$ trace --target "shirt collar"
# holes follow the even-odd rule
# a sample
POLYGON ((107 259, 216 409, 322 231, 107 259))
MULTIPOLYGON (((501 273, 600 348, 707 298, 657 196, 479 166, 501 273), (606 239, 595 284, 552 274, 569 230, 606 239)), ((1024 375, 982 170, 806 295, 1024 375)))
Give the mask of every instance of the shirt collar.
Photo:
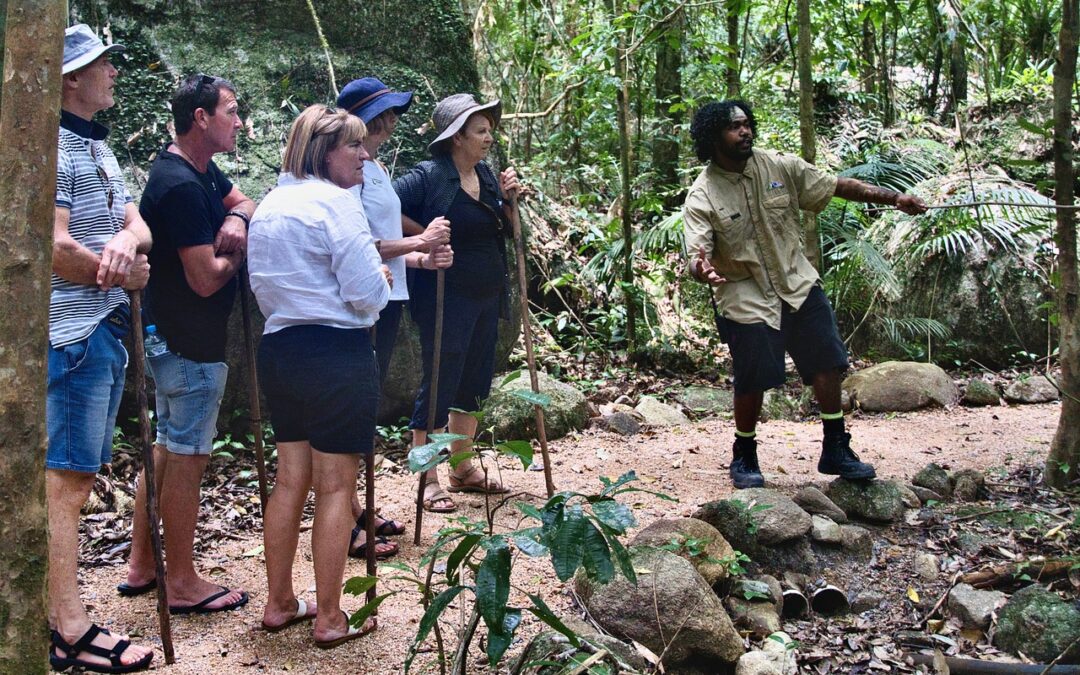
POLYGON ((732 183, 738 183, 742 178, 753 176, 757 162, 758 153, 756 151, 748 160, 743 172, 732 172, 726 170, 711 161, 707 168, 714 176, 721 177, 732 183))
POLYGON ((61 110, 60 126, 83 138, 98 141, 105 140, 110 130, 102 124, 90 120, 86 120, 66 110, 61 110))

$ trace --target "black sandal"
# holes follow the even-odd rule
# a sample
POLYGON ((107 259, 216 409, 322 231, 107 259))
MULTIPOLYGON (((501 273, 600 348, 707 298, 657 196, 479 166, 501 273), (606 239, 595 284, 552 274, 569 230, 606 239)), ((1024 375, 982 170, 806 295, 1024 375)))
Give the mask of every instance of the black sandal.
POLYGON ((124 664, 121 659, 122 654, 131 646, 130 640, 120 640, 110 649, 92 644, 93 640, 100 634, 111 635, 109 631, 93 624, 83 636, 73 644, 68 644, 57 631, 53 630, 51 634, 51 641, 54 649, 50 650, 50 665, 54 670, 63 671, 74 666, 89 671, 103 673, 127 673, 147 669, 153 659, 153 652, 146 654, 144 658, 131 664, 124 664), (111 665, 93 663, 76 658, 82 652, 109 659, 111 665), (57 656, 54 651, 58 649, 64 653, 63 657, 57 656))
MULTIPOLYGON (((396 536, 405 534, 407 530, 406 526, 391 519, 384 519, 382 523, 375 526, 374 531, 377 536, 396 536)), ((363 530, 366 526, 366 510, 360 512, 360 514, 356 521, 356 527, 363 530)), ((376 518, 380 517, 377 513, 376 518)))
MULTIPOLYGON (((348 555, 353 558, 366 558, 367 546, 369 542, 366 541, 353 548, 353 544, 361 533, 365 531, 359 524, 352 531, 352 536, 350 540, 350 549, 348 555)), ((395 556, 399 552, 400 547, 396 542, 392 542, 384 537, 376 537, 375 542, 376 546, 380 544, 387 545, 392 545, 392 549, 380 553, 376 547, 376 559, 381 560, 395 556)))

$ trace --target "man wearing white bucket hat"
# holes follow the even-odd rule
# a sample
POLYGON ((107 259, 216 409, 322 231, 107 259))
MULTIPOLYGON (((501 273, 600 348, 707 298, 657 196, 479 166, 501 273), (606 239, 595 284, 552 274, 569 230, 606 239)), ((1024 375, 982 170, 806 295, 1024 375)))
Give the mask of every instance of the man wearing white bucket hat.
POLYGON ((117 70, 109 61, 109 53, 124 51, 120 44, 105 45, 87 25, 79 24, 66 29, 64 46, 61 124, 59 133, 49 331, 48 364, 46 485, 49 515, 49 618, 52 629, 51 665, 59 671, 73 666, 96 672, 122 673, 148 668, 153 656, 152 649, 132 645, 128 640, 92 623, 80 598, 77 577, 79 515, 102 464, 110 463, 113 427, 123 389, 127 355, 120 339, 127 333, 130 315, 126 290, 143 289, 150 273, 145 253, 150 249, 151 235, 126 188, 117 161, 105 141, 108 129, 92 121, 93 115, 114 105, 113 91, 117 70))

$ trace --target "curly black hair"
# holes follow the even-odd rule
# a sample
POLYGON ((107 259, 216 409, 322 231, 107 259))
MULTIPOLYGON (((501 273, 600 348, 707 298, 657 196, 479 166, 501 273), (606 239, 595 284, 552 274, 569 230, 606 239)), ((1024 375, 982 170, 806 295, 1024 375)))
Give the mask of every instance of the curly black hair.
POLYGON ((757 129, 756 120, 749 104, 741 100, 724 100, 724 101, 708 103, 695 114, 690 129, 696 155, 700 161, 705 162, 713 158, 715 144, 721 133, 730 126, 731 113, 734 108, 739 108, 746 114, 752 132, 757 136, 757 129))

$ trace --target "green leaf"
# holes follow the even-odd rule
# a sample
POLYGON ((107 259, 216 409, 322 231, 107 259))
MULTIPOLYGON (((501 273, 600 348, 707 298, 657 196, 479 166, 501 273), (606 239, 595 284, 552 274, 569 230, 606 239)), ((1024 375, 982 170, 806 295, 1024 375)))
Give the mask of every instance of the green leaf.
POLYGON ((520 370, 517 370, 510 373, 502 380, 500 384, 500 388, 510 383, 515 381, 521 377, 524 371, 520 370))
POLYGON ((371 601, 367 603, 355 612, 349 618, 349 624, 354 627, 358 628, 362 627, 367 620, 376 610, 386 598, 396 594, 399 591, 393 591, 376 597, 371 601))
POLYGON ((372 576, 360 576, 347 579, 342 592, 357 596, 362 595, 377 584, 379 578, 372 576))
POLYGON ((564 510, 562 522, 558 526, 550 540, 551 544, 553 566, 559 580, 565 582, 572 577, 582 562, 586 521, 580 506, 576 505, 564 510))
POLYGON ((619 534, 624 534, 627 529, 637 524, 631 509, 627 506, 611 499, 605 499, 591 504, 593 513, 599 520, 619 534))
POLYGON ((590 578, 603 584, 610 582, 615 572, 607 542, 604 536, 595 526, 592 522, 586 522, 584 531, 583 562, 586 573, 590 578))
POLYGON ((460 434, 433 434, 428 438, 429 442, 423 445, 412 448, 408 454, 409 467, 411 472, 416 473, 430 469, 446 460, 446 456, 441 452, 457 440, 468 440, 468 437, 460 434))
POLYGON ((407 658, 404 665, 404 671, 407 673, 416 654, 417 648, 427 637, 441 614, 458 595, 468 587, 465 586, 454 586, 445 590, 433 599, 421 619, 413 643, 409 649, 407 658))
POLYGON ((543 517, 541 511, 531 504, 524 502, 517 502, 516 505, 519 511, 526 516, 542 521, 543 517))
POLYGON ((605 486, 601 493, 601 496, 608 496, 615 490, 632 481, 637 480, 637 476, 635 471, 631 470, 622 475, 614 482, 605 476, 600 477, 601 482, 605 486))
POLYGON ((521 622, 521 609, 506 609, 498 630, 494 630, 489 626, 487 646, 487 654, 490 665, 493 669, 512 643, 514 633, 521 622))
POLYGON ((532 463, 534 452, 530 442, 523 440, 516 440, 500 443, 495 447, 501 453, 519 458, 523 465, 523 469, 527 469, 532 463))
POLYGON ((451 585, 457 584, 459 580, 459 568, 461 564, 469 555, 474 549, 482 537, 479 533, 465 536, 456 548, 452 551, 447 560, 446 567, 447 582, 451 585))
POLYGON ((537 392, 534 392, 530 389, 513 389, 510 393, 515 396, 528 402, 545 408, 551 404, 551 398, 549 395, 537 392))
POLYGON ((461 464, 466 461, 474 458, 478 456, 478 453, 474 451, 464 451, 453 454, 449 458, 449 464, 452 469, 456 469, 461 464))
POLYGON ((1023 129, 1031 133, 1042 136, 1047 139, 1052 139, 1053 135, 1048 126, 1046 127, 1041 127, 1034 123, 1022 117, 1017 117, 1017 124, 1023 129))
POLYGON ((536 527, 519 531, 512 536, 513 543, 526 555, 530 557, 541 557, 547 555, 549 551, 548 547, 544 544, 537 540, 542 536, 542 528, 536 527))
POLYGON ((564 624, 550 608, 540 596, 535 594, 527 594, 534 606, 526 609, 550 627, 568 638, 572 646, 576 648, 580 647, 580 641, 576 633, 564 624))
POLYGON ((509 548, 505 544, 500 547, 490 549, 477 570, 475 592, 479 611, 490 631, 498 631, 503 624, 503 620, 506 613, 510 589, 511 554, 509 548))
POLYGON ((637 577, 630 554, 614 533, 605 532, 609 546, 617 564, 624 577, 633 584, 637 585, 637 577))

